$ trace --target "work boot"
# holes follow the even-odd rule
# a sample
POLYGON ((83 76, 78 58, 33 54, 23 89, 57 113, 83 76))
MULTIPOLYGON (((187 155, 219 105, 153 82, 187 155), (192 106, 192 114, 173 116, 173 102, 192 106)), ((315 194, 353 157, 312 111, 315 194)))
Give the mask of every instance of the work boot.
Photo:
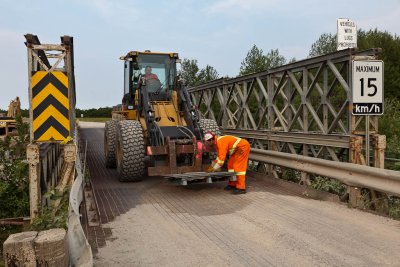
POLYGON ((223 189, 226 191, 228 191, 236 189, 236 187, 234 186, 228 185, 223 189))
POLYGON ((239 189, 235 188, 233 192, 233 194, 237 195, 240 194, 245 194, 246 193, 246 189, 239 189))

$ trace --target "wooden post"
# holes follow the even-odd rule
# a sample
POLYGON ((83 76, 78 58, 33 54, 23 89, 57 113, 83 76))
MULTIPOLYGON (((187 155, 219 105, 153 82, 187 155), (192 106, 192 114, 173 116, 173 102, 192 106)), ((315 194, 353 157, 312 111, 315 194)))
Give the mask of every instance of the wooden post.
POLYGON ((383 135, 376 134, 372 136, 372 137, 374 149, 374 167, 379 168, 384 168, 385 158, 386 138, 386 137, 387 136, 383 135))
POLYGON ((30 215, 31 221, 36 217, 39 211, 39 205, 41 202, 41 198, 40 175, 40 164, 39 154, 40 156, 39 145, 30 143, 27 147, 27 157, 29 165, 29 184, 30 206, 30 215))
MULTIPOLYGON (((69 143, 64 146, 64 162, 69 165, 74 166, 74 164, 76 160, 77 149, 75 143, 69 143)), ((73 178, 74 180, 74 177, 73 178)))
MULTIPOLYGON (((350 162, 356 164, 365 165, 365 161, 362 152, 363 138, 360 136, 351 136, 350 139, 350 162)), ((350 207, 354 207, 363 208, 363 201, 361 193, 361 188, 352 186, 350 186, 352 185, 348 186, 349 202, 350 207)))
MULTIPOLYGON (((374 152, 374 167, 379 168, 384 168, 385 153, 386 143, 386 136, 384 135, 374 134, 372 137, 374 152)), ((376 211, 383 214, 387 214, 389 209, 388 204, 388 198, 386 194, 384 193, 373 190, 371 190, 371 197, 376 211)))

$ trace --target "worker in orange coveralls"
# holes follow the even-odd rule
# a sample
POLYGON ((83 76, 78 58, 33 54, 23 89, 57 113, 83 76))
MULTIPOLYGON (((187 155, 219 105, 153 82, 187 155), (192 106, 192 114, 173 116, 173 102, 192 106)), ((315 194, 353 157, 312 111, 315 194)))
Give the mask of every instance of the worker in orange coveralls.
POLYGON ((237 181, 229 181, 229 184, 223 189, 228 191, 232 189, 234 194, 246 194, 245 178, 250 150, 250 145, 248 141, 237 137, 228 135, 222 136, 218 136, 208 131, 204 136, 204 140, 210 143, 214 142, 217 150, 217 157, 207 171, 210 172, 216 171, 222 167, 226 158, 227 154, 230 156, 228 163, 228 172, 236 172, 237 181))

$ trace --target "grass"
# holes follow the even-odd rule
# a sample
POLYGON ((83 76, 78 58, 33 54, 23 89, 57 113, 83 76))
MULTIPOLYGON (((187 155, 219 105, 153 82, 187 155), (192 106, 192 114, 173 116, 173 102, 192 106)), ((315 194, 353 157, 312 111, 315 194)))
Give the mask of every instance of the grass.
POLYGON ((78 121, 89 122, 105 122, 111 120, 111 118, 94 118, 85 117, 81 118, 77 118, 78 121))

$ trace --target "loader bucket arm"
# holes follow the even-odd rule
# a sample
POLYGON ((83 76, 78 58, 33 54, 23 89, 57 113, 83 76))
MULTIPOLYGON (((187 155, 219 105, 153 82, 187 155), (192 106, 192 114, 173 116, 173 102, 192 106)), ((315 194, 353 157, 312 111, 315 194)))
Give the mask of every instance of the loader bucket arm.
POLYGON ((148 131, 149 141, 152 146, 157 146, 164 145, 164 139, 161 132, 160 128, 158 126, 154 116, 155 113, 150 104, 149 91, 148 93, 147 87, 142 80, 139 84, 139 88, 138 89, 140 93, 140 97, 139 101, 142 103, 143 113, 148 131))
POLYGON ((178 93, 180 98, 180 102, 183 107, 186 121, 188 124, 192 125, 195 132, 195 135, 201 139, 202 139, 202 133, 199 124, 199 117, 197 111, 195 107, 192 103, 190 99, 190 97, 186 88, 182 84, 178 84, 178 93))

